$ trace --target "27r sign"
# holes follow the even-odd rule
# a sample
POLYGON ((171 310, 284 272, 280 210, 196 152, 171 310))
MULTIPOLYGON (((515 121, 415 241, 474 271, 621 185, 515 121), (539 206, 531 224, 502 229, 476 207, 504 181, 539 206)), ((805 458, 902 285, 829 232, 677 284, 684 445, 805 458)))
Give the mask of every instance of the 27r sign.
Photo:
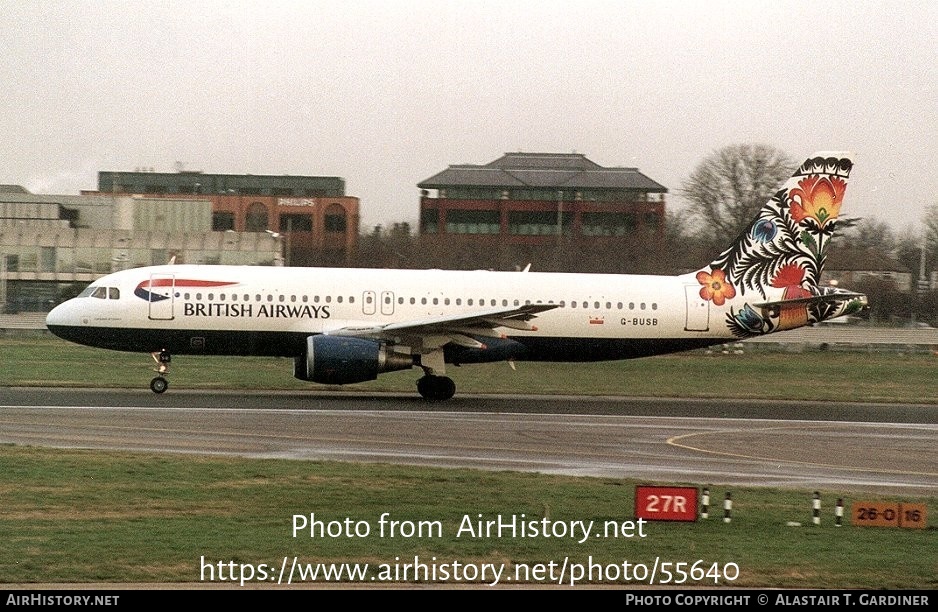
POLYGON ((635 517, 648 520, 665 521, 684 521, 693 522, 697 520, 698 492, 694 487, 636 486, 635 495, 635 517))

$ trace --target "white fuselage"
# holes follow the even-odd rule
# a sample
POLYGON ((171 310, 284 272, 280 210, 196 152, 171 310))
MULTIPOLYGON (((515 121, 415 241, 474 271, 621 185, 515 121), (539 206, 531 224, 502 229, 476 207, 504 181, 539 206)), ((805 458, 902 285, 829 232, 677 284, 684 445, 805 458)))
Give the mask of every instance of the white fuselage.
POLYGON ((263 338, 305 337, 350 328, 424 321, 533 304, 556 305, 531 319, 532 329, 498 328, 499 335, 531 344, 533 359, 569 361, 630 357, 633 341, 641 345, 637 356, 669 351, 686 340, 688 349, 733 338, 721 322, 731 302, 719 307, 699 297, 700 284, 691 276, 604 275, 518 272, 169 265, 126 270, 100 278, 84 294, 53 309, 46 322, 54 332, 81 343, 122 350, 154 351, 172 339, 176 353, 296 355, 296 343, 288 342, 279 351, 263 338), (240 334, 255 340, 243 346, 234 339, 240 334), (653 349, 658 341, 665 341, 666 350, 653 349), (564 340, 563 346, 552 348, 551 340, 564 340), (225 341, 209 339, 223 333, 225 341))

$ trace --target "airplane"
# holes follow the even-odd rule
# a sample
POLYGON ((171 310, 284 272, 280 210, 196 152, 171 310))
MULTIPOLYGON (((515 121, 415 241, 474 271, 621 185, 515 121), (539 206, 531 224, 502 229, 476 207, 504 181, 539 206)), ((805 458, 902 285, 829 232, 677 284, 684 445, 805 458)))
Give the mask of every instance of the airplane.
POLYGON ((376 379, 381 373, 418 368, 417 393, 427 400, 444 401, 456 394, 455 382, 445 375, 447 365, 508 361, 588 362, 629 359, 696 349, 808 325, 861 311, 868 305, 866 295, 819 283, 854 161, 849 153, 819 152, 809 156, 760 210, 750 226, 711 262, 697 271, 673 276, 496 271, 412 270, 171 264, 136 268, 111 273, 91 283, 81 294, 53 308, 45 324, 57 336, 75 343, 112 350, 151 353, 158 366, 149 386, 154 393, 165 393, 171 355, 277 356, 294 358, 294 376, 300 380, 331 385, 353 384, 376 379))

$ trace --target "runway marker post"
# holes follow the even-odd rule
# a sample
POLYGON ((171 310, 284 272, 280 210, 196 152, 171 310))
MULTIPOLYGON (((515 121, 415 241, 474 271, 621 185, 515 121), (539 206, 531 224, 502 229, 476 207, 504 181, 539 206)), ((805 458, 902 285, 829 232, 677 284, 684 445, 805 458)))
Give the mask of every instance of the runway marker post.
POLYGON ((704 488, 702 495, 701 514, 701 518, 707 519, 709 515, 709 509, 710 499, 709 488, 704 488))
POLYGON ((843 500, 842 498, 838 498, 835 509, 835 527, 842 527, 842 522, 844 507, 843 500))
POLYGON ((727 492, 725 497, 724 504, 724 523, 728 523, 731 522, 731 514, 732 504, 731 493, 727 492))
POLYGON ((820 513, 821 505, 820 492, 814 492, 812 518, 814 525, 820 525, 820 513))

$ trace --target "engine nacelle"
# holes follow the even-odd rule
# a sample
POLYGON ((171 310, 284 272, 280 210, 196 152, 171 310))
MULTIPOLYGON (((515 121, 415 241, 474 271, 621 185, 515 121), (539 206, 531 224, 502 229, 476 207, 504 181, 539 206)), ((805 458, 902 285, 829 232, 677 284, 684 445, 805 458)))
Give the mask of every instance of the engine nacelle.
POLYGON ((373 380, 381 373, 412 368, 415 360, 412 355, 394 352, 386 344, 373 340, 351 337, 315 335, 307 338, 306 351, 295 358, 294 369, 294 376, 301 380, 327 384, 349 384, 373 380))

